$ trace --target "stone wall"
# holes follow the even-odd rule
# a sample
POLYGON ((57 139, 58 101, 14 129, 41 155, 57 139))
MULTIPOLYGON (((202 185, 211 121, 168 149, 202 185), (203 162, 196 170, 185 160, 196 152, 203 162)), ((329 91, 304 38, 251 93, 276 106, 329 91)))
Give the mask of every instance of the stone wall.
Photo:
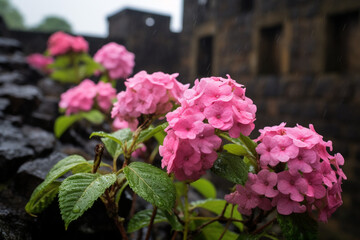
MULTIPOLYGON (((213 38, 211 66, 211 75, 223 76, 227 74, 247 86, 247 96, 253 99, 258 108, 256 124, 257 129, 286 122, 288 126, 314 124, 316 130, 327 140, 332 140, 334 144, 334 153, 341 152, 346 160, 344 170, 350 180, 343 182, 343 205, 330 219, 328 224, 322 226, 321 239, 356 239, 360 232, 355 219, 360 219, 360 212, 356 207, 360 202, 358 193, 360 186, 360 179, 357 175, 360 168, 360 125, 360 48, 359 44, 360 40, 360 2, 356 0, 337 1, 333 0, 316 1, 304 0, 255 0, 252 4, 245 0, 238 1, 224 0, 220 1, 212 0, 206 1, 208 14, 204 13, 203 1, 184 0, 184 30, 181 38, 184 49, 180 65, 184 66, 182 74, 192 80, 200 76, 198 69, 202 37, 209 36, 213 38)), ((252 137, 259 136, 256 130, 252 137)))
POLYGON ((146 70, 150 73, 157 71, 161 71, 171 73, 178 71, 177 65, 178 61, 178 34, 171 32, 169 28, 170 26, 170 17, 165 15, 154 14, 131 9, 126 9, 109 17, 108 16, 109 26, 109 37, 114 37, 126 39, 126 48, 135 54, 135 66, 134 73, 142 70, 146 70))

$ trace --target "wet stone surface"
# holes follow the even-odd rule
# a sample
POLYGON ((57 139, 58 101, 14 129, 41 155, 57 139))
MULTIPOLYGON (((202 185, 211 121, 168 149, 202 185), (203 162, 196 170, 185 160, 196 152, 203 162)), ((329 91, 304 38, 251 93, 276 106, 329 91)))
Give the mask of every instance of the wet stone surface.
POLYGON ((0 75, 0 85, 5 84, 11 84, 9 83, 16 84, 23 84, 25 83, 25 79, 23 75, 17 72, 11 72, 9 73, 4 73, 0 75))
POLYGON ((38 88, 34 86, 28 85, 21 86, 17 85, 9 84, 4 84, 0 89, 0 98, 7 98, 11 103, 11 108, 8 109, 11 114, 15 114, 28 116, 39 104, 42 98, 42 94, 38 88))

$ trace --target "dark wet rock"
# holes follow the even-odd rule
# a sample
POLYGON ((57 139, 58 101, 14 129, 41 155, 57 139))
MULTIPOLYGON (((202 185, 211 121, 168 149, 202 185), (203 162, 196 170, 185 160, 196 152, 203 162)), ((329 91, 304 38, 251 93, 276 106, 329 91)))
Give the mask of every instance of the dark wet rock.
POLYGON ((39 112, 33 112, 29 124, 31 124, 35 126, 41 127, 46 130, 49 131, 53 131, 54 127, 54 116, 47 114, 46 114, 39 112))
POLYGON ((15 179, 15 189, 23 196, 29 198, 32 192, 36 187, 39 184, 44 180, 47 174, 52 167, 59 161, 68 156, 63 153, 58 152, 54 152, 47 157, 35 159, 35 160, 24 163, 18 170, 15 179))
POLYGON ((21 128, 16 127, 9 121, 4 120, 0 122, 0 180, 5 180, 11 177, 16 171, 20 165, 29 160, 37 156, 51 152, 55 145, 55 139, 52 133, 50 133, 39 128, 29 126, 25 126, 21 128))
POLYGON ((23 215, 23 214, 16 210, 0 204, 0 239, 9 240, 30 240, 32 239, 31 234, 31 229, 30 225, 28 225, 26 221, 23 220, 21 215, 23 215))
POLYGON ((19 166, 27 160, 31 159, 34 154, 34 150, 27 146, 27 142, 21 130, 21 129, 15 127, 8 121, 1 121, 0 124, 0 182, 9 178, 15 173, 19 166))
POLYGON ((0 52, 5 53, 12 53, 21 49, 21 45, 20 42, 14 39, 0 37, 0 52))
POLYGON ((6 180, 12 176, 16 171, 19 166, 27 160, 31 158, 34 153, 34 151, 30 148, 26 147, 23 143, 19 143, 14 141, 5 141, 7 142, 2 142, 0 145, 0 181, 6 180))
POLYGON ((0 66, 1 66, 8 70, 16 70, 21 69, 28 68, 27 62, 25 57, 19 54, 15 54, 10 56, 6 55, 0 54, 0 66))
POLYGON ((22 131, 26 139, 27 143, 27 145, 34 149, 35 153, 39 155, 46 153, 48 153, 52 151, 55 145, 55 138, 53 134, 49 132, 45 131, 40 128, 28 126, 23 126, 22 131))
POLYGON ((21 116, 17 115, 5 115, 4 120, 10 122, 13 126, 20 127, 23 125, 23 118, 21 116))
POLYGON ((12 72, 8 73, 4 73, 0 75, 0 85, 5 84, 13 83, 14 84, 23 84, 25 81, 24 75, 23 75, 18 72, 12 72))
POLYGON ((0 98, 0 118, 3 118, 4 117, 4 113, 9 106, 10 106, 10 102, 9 100, 4 98, 0 98))
POLYGON ((51 115, 55 118, 59 115, 59 106, 58 108, 59 99, 55 97, 51 97, 46 96, 48 97, 44 97, 42 102, 41 103, 38 107, 36 111, 37 112, 46 114, 51 115))
POLYGON ((69 86, 65 86, 65 85, 55 81, 49 78, 44 78, 40 80, 37 85, 42 91, 45 96, 52 96, 57 98, 58 100, 59 98, 59 96, 69 88, 70 88, 70 84, 69 86))
POLYGON ((10 113, 15 114, 29 116, 34 109, 38 106, 41 99, 42 95, 40 91, 37 87, 29 85, 20 86, 11 84, 7 84, 0 87, 0 97, 9 99, 11 103, 10 113))

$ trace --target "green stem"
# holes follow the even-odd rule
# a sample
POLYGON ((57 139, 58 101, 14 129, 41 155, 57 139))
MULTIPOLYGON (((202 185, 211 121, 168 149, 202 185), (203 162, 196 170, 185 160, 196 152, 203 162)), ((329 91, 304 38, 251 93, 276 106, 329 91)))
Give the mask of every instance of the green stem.
POLYGON ((188 184, 184 182, 185 195, 184 196, 184 203, 185 207, 184 212, 184 221, 185 223, 183 236, 183 240, 185 240, 187 239, 189 224, 190 219, 189 216, 189 210, 188 193, 188 184))
POLYGON ((113 160, 113 172, 117 172, 117 157, 114 157, 113 160))
POLYGON ((80 80, 79 65, 79 59, 77 55, 77 53, 73 53, 71 56, 74 67, 74 71, 77 84, 78 83, 80 83, 81 79, 80 80))
POLYGON ((116 172, 116 175, 118 175, 123 172, 123 168, 122 168, 116 172))
POLYGON ((116 192, 115 199, 115 203, 118 208, 118 204, 120 200, 122 193, 124 190, 129 184, 127 181, 126 183, 124 183, 122 187, 116 192))
POLYGON ((140 135, 141 131, 142 131, 149 127, 153 120, 153 117, 149 115, 145 120, 136 130, 133 135, 132 142, 130 146, 130 147, 127 148, 125 145, 124 150, 124 160, 123 167, 127 166, 129 164, 132 152, 134 151, 137 143, 137 140, 140 135))
POLYGON ((159 145, 157 145, 153 150, 150 155, 148 161, 149 164, 152 164, 159 150, 159 145))

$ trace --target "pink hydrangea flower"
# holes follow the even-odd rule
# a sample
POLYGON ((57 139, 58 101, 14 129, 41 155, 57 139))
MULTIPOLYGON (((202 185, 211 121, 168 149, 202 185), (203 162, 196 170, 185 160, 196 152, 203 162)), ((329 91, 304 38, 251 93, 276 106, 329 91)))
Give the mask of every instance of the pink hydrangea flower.
POLYGON ((111 79, 126 78, 132 73, 135 64, 134 59, 135 58, 134 54, 126 50, 127 49, 123 46, 113 42, 112 42, 105 45, 97 51, 94 56, 94 60, 99 63, 103 65, 108 72, 111 79))
POLYGON ((276 158, 273 158, 271 152, 273 144, 272 143, 272 138, 269 136, 265 136, 263 139, 263 140, 256 148, 257 153, 260 155, 260 161, 261 167, 265 168, 268 164, 269 165, 273 167, 276 166, 279 162, 280 161, 276 158))
POLYGON ((126 87, 126 91, 120 92, 117 96, 117 100, 112 110, 112 118, 118 117, 123 120, 133 122, 135 118, 137 118, 143 114, 146 115, 152 114, 157 115, 162 115, 171 110, 174 104, 180 103, 178 96, 182 96, 182 93, 187 89, 188 85, 183 85, 176 80, 177 74, 173 74, 171 75, 160 72, 149 74, 144 71, 141 71, 132 78, 127 79, 125 83, 126 87))
MULTIPOLYGON (((239 137, 241 133, 248 136, 254 128, 256 107, 250 99, 245 97, 245 90, 242 86, 228 76, 227 80, 219 77, 204 78, 195 81, 194 87, 185 91, 180 101, 182 106, 166 115, 169 126, 166 130, 172 137, 176 136, 181 141, 186 141, 197 154, 197 165, 184 164, 180 164, 182 160, 178 158, 169 158, 166 151, 162 150, 160 154, 163 158, 163 162, 162 167, 167 167, 168 173, 174 172, 176 177, 179 179, 197 180, 207 169, 211 168, 217 157, 215 150, 219 148, 221 144, 221 139, 215 135, 215 128, 224 131, 228 131, 231 137, 239 137), (179 170, 173 167, 179 164, 183 169, 179 170), (202 166, 199 171, 198 166, 202 166)), ((168 141, 164 142, 164 146, 160 149, 167 149, 168 141)))
POLYGON ((295 146, 309 149, 318 144, 320 140, 320 136, 318 134, 307 128, 301 127, 303 126, 298 125, 297 127, 293 128, 287 128, 286 132, 287 136, 291 138, 295 146))
POLYGON ((220 146, 222 141, 219 137, 215 135, 214 131, 215 129, 211 126, 207 124, 205 124, 203 130, 200 135, 199 133, 196 139, 190 140, 191 144, 195 149, 196 150, 205 154, 209 154, 213 152, 213 149, 218 149, 220 146))
POLYGON ((83 80, 78 86, 75 87, 70 89, 66 92, 61 95, 61 99, 59 105, 60 108, 62 108, 66 109, 66 115, 68 115, 79 112, 80 111, 89 111, 92 107, 94 103, 94 99, 95 97, 97 92, 95 83, 88 79, 83 80))
POLYGON ((215 150, 216 148, 220 147, 221 139, 213 134, 213 129, 211 129, 207 126, 197 139, 192 140, 179 138, 175 133, 175 131, 170 129, 164 140, 163 146, 160 146, 159 151, 160 155, 163 157, 162 162, 162 168, 167 167, 167 172, 169 173, 173 172, 178 180, 196 180, 202 176, 207 169, 211 168, 217 157, 215 150), (201 142, 206 145, 202 147, 201 142), (200 150, 205 149, 205 152, 200 150))
POLYGON ((121 129, 128 128, 132 130, 133 131, 135 131, 138 125, 138 120, 135 118, 131 119, 131 121, 128 120, 127 122, 126 120, 119 118, 121 117, 115 117, 114 122, 113 120, 112 126, 115 130, 119 130, 121 129))
POLYGON ((301 204, 301 203, 292 200, 289 195, 281 194, 280 194, 274 198, 271 205, 276 206, 278 213, 279 213, 283 215, 289 215, 292 213, 304 213, 306 210, 306 206, 301 204))
POLYGON ((99 82, 96 87, 97 94, 96 99, 99 106, 102 110, 107 111, 109 110, 112 105, 112 100, 116 98, 116 89, 114 89, 110 83, 99 82))
POLYGON ((309 149, 305 149, 303 148, 299 150, 299 154, 294 158, 290 159, 288 163, 289 172, 293 175, 297 175, 299 172, 304 173, 309 173, 313 171, 313 165, 315 166, 318 161, 319 161, 318 156, 315 151, 309 149))
MULTIPOLYGON (((308 128, 298 125, 293 128, 286 127, 285 122, 277 126, 266 127, 260 131, 260 136, 256 139, 259 143, 256 150, 259 155, 259 170, 257 174, 250 174, 244 189, 239 188, 232 196, 238 196, 240 191, 244 194, 249 194, 250 190, 262 197, 262 203, 266 199, 271 201, 271 206, 277 209, 278 213, 285 215, 293 213, 301 213, 316 210, 320 221, 327 221, 328 217, 342 204, 341 193, 341 181, 347 178, 340 166, 344 165, 344 159, 340 153, 331 156, 326 149, 332 150, 332 145, 331 141, 325 142, 322 136, 317 133, 311 124, 308 128)), ((243 203, 237 202, 240 205, 239 210, 247 214, 251 213, 252 209, 244 207, 243 203)), ((265 210, 261 204, 257 204, 257 207, 265 210)), ((232 197, 229 201, 233 201, 232 197)))
POLYGON ((88 79, 86 79, 79 84, 79 85, 75 87, 70 89, 61 95, 61 99, 59 105, 60 108, 66 109, 66 115, 74 114, 80 111, 87 111, 91 110, 96 100, 97 103, 100 109, 106 112, 109 110, 112 104, 112 100, 116 97, 116 90, 110 85, 112 84, 100 82, 97 84, 88 79))
POLYGON ((255 192, 260 195, 265 195, 265 196, 270 198, 275 197, 278 193, 279 192, 273 188, 276 186, 278 177, 276 173, 268 171, 267 169, 262 169, 257 175, 256 182, 251 185, 251 189, 255 192))
POLYGON ((88 50, 88 44, 84 38, 80 36, 74 37, 70 35, 60 31, 51 35, 48 41, 48 49, 51 55, 54 56, 65 54, 69 52, 87 52, 88 50))
POLYGON ((242 214, 247 215, 251 215, 252 209, 258 206, 260 202, 260 200, 259 196, 250 189, 240 185, 236 185, 236 191, 230 194, 225 196, 225 200, 230 203, 239 205, 238 206, 238 211, 242 214))
POLYGON ((271 147, 272 148, 270 154, 273 159, 277 159, 281 162, 286 162, 291 158, 293 158, 297 156, 299 151, 299 148, 293 144, 293 142, 290 138, 285 135, 277 135, 272 138, 271 147))
POLYGON ((281 193, 286 195, 288 194, 290 195, 290 199, 297 202, 300 202, 304 200, 304 196, 307 192, 308 188, 308 183, 305 179, 300 176, 302 175, 294 175, 296 176, 291 175, 288 171, 283 171, 278 174, 278 186, 277 184, 278 189, 281 193))
POLYGON ((53 61, 54 61, 52 57, 48 57, 38 53, 37 53, 29 55, 26 59, 27 63, 33 67, 45 73, 49 73, 50 71, 51 70, 47 68, 49 64, 53 63, 53 61))

